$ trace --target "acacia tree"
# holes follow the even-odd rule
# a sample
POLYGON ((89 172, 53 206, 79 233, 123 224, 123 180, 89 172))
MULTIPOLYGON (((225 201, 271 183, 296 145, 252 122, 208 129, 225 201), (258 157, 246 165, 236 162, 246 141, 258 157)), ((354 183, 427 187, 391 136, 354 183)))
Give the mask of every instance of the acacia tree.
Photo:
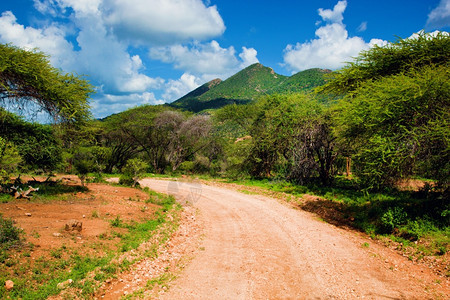
POLYGON ((352 96, 351 92, 355 91, 366 83, 371 81, 378 80, 384 77, 405 73, 413 69, 417 70, 423 67, 434 65, 447 65, 450 60, 450 42, 449 33, 445 32, 431 33, 426 33, 422 31, 410 38, 406 39, 400 39, 385 46, 380 46, 376 45, 367 51, 363 51, 355 58, 354 62, 348 63, 345 67, 338 71, 330 74, 332 80, 317 89, 316 91, 340 95, 352 96))
POLYGON ((176 127, 174 129, 172 137, 170 141, 167 158, 169 162, 171 162, 173 171, 177 170, 181 164, 209 146, 212 142, 212 139, 210 135, 212 128, 212 123, 209 116, 203 115, 198 115, 196 116, 192 116, 182 122, 176 127))
POLYGON ((421 33, 415 37, 404 40, 400 40, 385 47, 376 47, 360 54, 356 61, 337 73, 335 78, 321 89, 325 92, 344 94, 343 99, 337 107, 336 130, 341 142, 354 157, 355 172, 365 187, 377 189, 392 185, 398 180, 415 174, 428 176, 447 187, 450 174, 450 127, 448 123, 450 115, 450 79, 448 65, 450 58, 450 38, 448 33, 429 34, 421 33))
POLYGON ((333 175, 331 171, 336 154, 334 150, 334 137, 331 132, 330 119, 323 106, 309 96, 302 94, 293 94, 291 95, 275 95, 260 100, 259 112, 254 120, 250 133, 252 137, 252 143, 247 161, 247 165, 252 175, 257 177, 270 176, 275 170, 280 175, 285 175, 288 179, 302 184, 317 178, 325 185, 330 184, 333 175))
POLYGON ((318 176, 321 183, 326 186, 332 184, 333 174, 333 168, 337 153, 335 149, 335 137, 332 132, 330 113, 321 106, 316 103, 311 101, 303 103, 301 114, 298 115, 298 123, 296 131, 288 157, 290 164, 288 178, 301 184, 306 183, 314 178, 318 176))
POLYGON ((80 122, 88 119, 90 115, 88 99, 93 92, 93 86, 88 83, 88 81, 81 77, 73 74, 65 74, 58 69, 51 66, 47 56, 41 52, 34 50, 29 51, 14 46, 10 44, 0 44, 0 99, 3 105, 13 107, 19 110, 27 108, 32 102, 42 110, 48 113, 56 122, 73 123, 80 122))

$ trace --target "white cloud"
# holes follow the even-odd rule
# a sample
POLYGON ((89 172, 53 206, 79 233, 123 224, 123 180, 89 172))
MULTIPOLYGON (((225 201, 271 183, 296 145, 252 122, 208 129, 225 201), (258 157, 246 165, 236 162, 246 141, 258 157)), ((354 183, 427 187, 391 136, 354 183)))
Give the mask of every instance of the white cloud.
POLYGON ((203 82, 203 80, 193 75, 188 73, 184 73, 179 80, 169 80, 165 87, 165 91, 163 95, 164 102, 171 102, 178 99, 193 90, 200 86, 203 82))
POLYGON ((70 53, 74 50, 72 46, 65 38, 65 34, 64 29, 55 25, 51 25, 47 27, 38 29, 31 27, 26 27, 17 23, 17 19, 13 13, 9 11, 5 11, 0 17, 0 42, 5 43, 11 43, 19 47, 30 50, 36 48, 44 52, 50 56, 50 60, 52 64, 63 68, 68 67, 74 63, 73 57, 69 56, 66 56, 66 53, 70 53))
POLYGON ((432 10, 428 16, 428 19, 426 23, 426 28, 429 29, 438 29, 450 26, 450 0, 441 0, 439 4, 436 8, 432 10))
POLYGON ((91 104, 95 117, 103 117, 140 104, 159 104, 175 100, 209 80, 219 77, 224 79, 245 67, 258 61, 256 49, 243 47, 239 54, 234 47, 223 48, 215 41, 203 43, 200 41, 221 35, 224 31, 225 26, 216 6, 211 6, 209 1, 195 0, 34 0, 34 8, 48 18, 36 25, 26 27, 18 23, 16 18, 12 12, 4 12, 0 17, 0 42, 13 44, 28 49, 36 47, 50 56, 51 64, 65 71, 88 75, 88 79, 97 87, 97 94, 93 96, 91 104), (183 70, 184 74, 179 79, 166 81, 161 78, 154 78, 147 75, 146 66, 142 56, 135 55, 147 47, 151 58, 172 64, 177 69, 183 70), (131 54, 130 49, 136 53, 131 54))
POLYGON ((210 43, 195 43, 190 47, 181 45, 177 45, 165 47, 152 48, 150 51, 150 57, 166 63, 174 63, 175 68, 185 70, 194 73, 224 73, 230 65, 234 65, 238 62, 235 56, 235 50, 233 47, 223 48, 215 41, 211 41, 210 43))
POLYGON ((382 46, 388 42, 377 39, 372 39, 368 44, 361 37, 349 37, 345 26, 342 22, 343 16, 347 3, 346 1, 340 1, 335 6, 333 10, 327 10, 319 9, 319 13, 323 20, 330 23, 316 29, 315 33, 317 38, 308 42, 287 46, 284 51, 284 61, 286 66, 294 72, 317 67, 321 68, 338 69, 358 55, 362 50, 366 50, 376 44, 382 46))
POLYGON ((363 32, 367 30, 367 22, 362 22, 357 29, 358 32, 363 32))
POLYGON ((80 50, 77 54, 77 58, 78 64, 77 68, 88 74, 98 82, 104 84, 105 91, 111 93, 120 92, 141 93, 150 88, 156 88, 162 83, 162 79, 151 78, 139 71, 143 68, 142 62, 139 56, 131 56, 127 51, 127 46, 119 41, 114 35, 109 34, 100 19, 89 13, 81 17, 78 22, 80 30, 77 39, 80 50))
POLYGON ((225 26, 216 6, 207 6, 200 0, 104 0, 102 6, 103 11, 106 24, 113 27, 115 34, 122 39, 140 43, 153 45, 158 44, 160 45, 178 43, 193 40, 202 40, 215 37, 221 35, 225 30, 225 26))
POLYGON ((92 105, 92 109, 95 113, 95 117, 102 118, 112 114, 121 112, 127 109, 141 105, 148 104, 152 105, 163 104, 164 101, 156 99, 155 94, 148 92, 142 93, 134 93, 123 95, 104 94, 94 98, 92 105))
POLYGON ((91 13, 99 13, 99 6, 103 0, 34 0, 34 6, 37 10, 43 14, 49 14, 53 16, 63 15, 69 12, 68 8, 72 9, 76 13, 80 13, 84 14, 91 13))
POLYGON ((347 5, 347 1, 345 0, 344 1, 340 1, 334 6, 333 10, 319 8, 318 11, 319 15, 322 17, 323 21, 334 23, 342 23, 343 19, 343 13, 345 10, 347 5))
MULTIPOLYGON (((164 80, 157 78, 152 78, 140 72, 143 67, 142 62, 139 56, 130 57, 126 45, 118 41, 116 37, 108 33, 104 25, 97 15, 94 7, 86 6, 79 6, 82 1, 77 4, 76 21, 79 31, 76 41, 80 50, 75 51, 73 45, 66 40, 64 28, 53 25, 43 28, 25 27, 17 22, 16 17, 10 12, 4 12, 0 18, 0 41, 6 43, 10 42, 17 46, 28 49, 38 48, 50 56, 51 63, 56 67, 61 68, 67 72, 76 72, 80 74, 89 74, 89 79, 96 84, 101 85, 106 92, 123 92, 140 93, 150 88, 160 87, 164 80)), ((70 0, 62 0, 68 2, 70 0)))
POLYGON ((234 47, 222 48, 216 40, 208 43, 193 43, 190 47, 181 45, 152 48, 149 53, 151 58, 167 63, 172 63, 177 68, 189 73, 198 75, 202 74, 203 77, 208 80, 219 77, 225 79, 241 69, 253 63, 258 62, 256 57, 257 53, 256 49, 243 47, 243 51, 238 55, 241 60, 237 59, 234 47))
POLYGON ((240 68, 244 68, 255 63, 258 63, 259 61, 257 58, 257 52, 254 48, 250 48, 242 47, 243 52, 239 54, 240 59, 241 57, 242 62, 240 66, 240 68))

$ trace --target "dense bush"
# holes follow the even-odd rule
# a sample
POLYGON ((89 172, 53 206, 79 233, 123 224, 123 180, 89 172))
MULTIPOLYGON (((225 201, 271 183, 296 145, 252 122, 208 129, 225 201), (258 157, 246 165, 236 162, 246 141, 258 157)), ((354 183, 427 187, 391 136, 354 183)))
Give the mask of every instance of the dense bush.
POLYGON ((12 219, 8 219, 4 218, 0 213, 0 247, 4 249, 8 249, 8 248, 17 244, 21 241, 23 233, 23 230, 15 226, 14 222, 12 219))

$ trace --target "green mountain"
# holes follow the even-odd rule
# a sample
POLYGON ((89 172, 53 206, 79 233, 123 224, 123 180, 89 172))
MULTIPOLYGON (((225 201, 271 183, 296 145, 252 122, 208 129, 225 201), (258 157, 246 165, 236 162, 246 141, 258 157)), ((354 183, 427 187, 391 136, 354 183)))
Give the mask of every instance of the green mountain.
POLYGON ((224 81, 219 79, 215 79, 203 85, 170 104, 171 106, 195 112, 198 112, 205 109, 215 109, 233 103, 244 104, 256 99, 263 95, 268 95, 276 93, 290 93, 310 90, 325 83, 324 74, 328 73, 331 71, 318 69, 312 69, 300 72, 290 77, 284 76, 276 73, 270 68, 257 63, 242 70, 224 81))
POLYGON ((326 78, 324 75, 331 73, 331 70, 315 68, 302 71, 297 73, 288 78, 282 85, 274 88, 270 93, 278 93, 301 92, 306 92, 311 90, 326 83, 326 78))

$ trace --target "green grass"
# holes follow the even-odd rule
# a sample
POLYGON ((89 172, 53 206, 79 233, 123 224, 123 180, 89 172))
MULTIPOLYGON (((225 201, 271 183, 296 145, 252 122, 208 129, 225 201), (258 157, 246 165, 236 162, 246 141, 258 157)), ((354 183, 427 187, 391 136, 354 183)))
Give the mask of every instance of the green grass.
POLYGON ((165 242, 177 226, 177 220, 168 221, 167 214, 181 207, 175 204, 175 198, 149 191, 150 198, 149 202, 159 205, 159 208, 151 219, 130 222, 126 223, 118 217, 112 220, 113 224, 128 230, 115 236, 120 238, 114 246, 106 246, 100 242, 84 245, 82 249, 75 249, 68 246, 63 246, 49 251, 49 257, 41 257, 31 261, 30 248, 14 249, 0 251, 0 295, 13 299, 45 299, 52 295, 60 294, 61 290, 57 288, 57 284, 70 279, 74 280, 71 286, 78 290, 76 297, 90 299, 101 284, 106 280, 127 269, 137 260, 147 256, 155 257, 157 253, 157 245, 165 242), (120 258, 123 253, 137 248, 153 236, 155 232, 159 232, 158 244, 153 245, 151 250, 136 254, 133 261, 120 258), (5 280, 13 280, 15 288, 8 292, 4 288, 5 280))
POLYGON ((124 297, 121 298, 124 299, 138 299, 145 298, 145 292, 147 291, 151 291, 157 287, 167 289, 168 287, 168 283, 174 279, 176 278, 176 276, 170 273, 165 272, 167 273, 164 273, 158 277, 147 281, 147 282, 146 286, 124 297))

